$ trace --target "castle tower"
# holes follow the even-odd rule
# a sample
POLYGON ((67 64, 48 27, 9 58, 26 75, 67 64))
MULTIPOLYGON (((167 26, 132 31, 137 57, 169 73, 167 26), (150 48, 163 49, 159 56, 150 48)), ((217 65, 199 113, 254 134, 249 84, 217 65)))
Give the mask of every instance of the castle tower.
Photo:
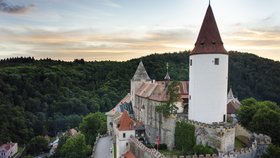
POLYGON ((189 69, 189 119, 192 120, 206 123, 221 122, 226 121, 227 94, 228 72, 228 54, 224 47, 210 4, 209 4, 194 48, 190 54, 189 61, 190 64, 189 69))
POLYGON ((142 83, 147 82, 151 82, 151 80, 148 74, 149 73, 147 73, 142 61, 141 60, 134 75, 132 79, 131 80, 131 90, 130 90, 132 106, 136 116, 137 118, 140 114, 140 112, 138 108, 139 107, 135 107, 135 94, 136 92, 142 84, 142 83))
POLYGON ((124 157, 121 155, 124 155, 128 150, 128 143, 131 136, 134 137, 135 137, 135 132, 133 120, 129 117, 129 115, 127 111, 124 111, 117 125, 116 136, 116 150, 117 158, 124 157))

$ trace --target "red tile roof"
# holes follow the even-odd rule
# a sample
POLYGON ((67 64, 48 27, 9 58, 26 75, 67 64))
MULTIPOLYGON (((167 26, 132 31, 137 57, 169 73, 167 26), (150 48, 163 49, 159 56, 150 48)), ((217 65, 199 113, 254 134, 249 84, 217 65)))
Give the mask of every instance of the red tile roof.
MULTIPOLYGON (((166 81, 157 81, 153 83, 145 83, 140 86, 140 88, 136 91, 136 95, 141 97, 150 99, 151 100, 162 102, 164 102, 168 100, 167 91, 166 81)), ((180 81, 179 88, 179 94, 180 94, 182 99, 188 97, 188 82, 186 81, 180 81)))
POLYGON ((211 6, 209 5, 206 12, 200 31, 194 48, 190 54, 190 55, 203 54, 228 54, 224 47, 215 19, 211 6))
POLYGON ((118 124, 120 125, 118 127, 119 131, 125 131, 132 130, 134 129, 133 125, 133 121, 129 116, 128 112, 126 111, 124 111, 120 119, 118 124))
POLYGON ((128 151, 124 156, 124 158, 136 158, 134 154, 130 151, 128 151))

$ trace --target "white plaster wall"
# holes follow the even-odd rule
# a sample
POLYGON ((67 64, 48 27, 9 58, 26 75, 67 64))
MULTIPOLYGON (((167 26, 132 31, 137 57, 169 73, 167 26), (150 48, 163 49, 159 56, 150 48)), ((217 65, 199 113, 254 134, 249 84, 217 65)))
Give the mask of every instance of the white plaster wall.
POLYGON ((201 55, 191 55, 189 60, 192 60, 192 64, 189 69, 189 79, 190 77, 189 86, 189 96, 190 94, 189 103, 189 119, 206 123, 223 122, 223 117, 226 113, 227 97, 228 68, 228 55, 222 54, 203 54, 201 55), (219 65, 215 65, 214 62, 215 58, 219 58, 219 65))
POLYGON ((135 136, 135 130, 125 131, 121 131, 117 130, 117 137, 116 141, 117 151, 117 158, 121 157, 121 156, 127 152, 127 147, 128 149, 127 143, 129 142, 130 136, 136 137, 135 136), (125 138, 123 138, 123 133, 127 133, 126 134, 125 138))

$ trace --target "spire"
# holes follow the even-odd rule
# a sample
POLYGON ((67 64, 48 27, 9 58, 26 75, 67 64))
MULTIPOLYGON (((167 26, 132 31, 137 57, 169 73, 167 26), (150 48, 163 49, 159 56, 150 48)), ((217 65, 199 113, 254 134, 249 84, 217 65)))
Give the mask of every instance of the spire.
POLYGON ((234 99, 234 94, 233 96, 232 88, 230 88, 230 89, 227 96, 228 99, 234 99))
POLYGON ((190 54, 190 55, 201 54, 228 54, 223 45, 223 43, 217 26, 213 12, 209 0, 209 5, 206 12, 200 31, 194 48, 190 54))
POLYGON ((146 71, 144 66, 142 60, 141 60, 133 77, 132 80, 137 81, 144 80, 148 81, 151 80, 149 76, 146 71))
POLYGON ((166 68, 167 72, 165 78, 164 76, 164 80, 170 81, 169 80, 171 79, 168 71, 169 66, 167 62, 166 64, 166 68))

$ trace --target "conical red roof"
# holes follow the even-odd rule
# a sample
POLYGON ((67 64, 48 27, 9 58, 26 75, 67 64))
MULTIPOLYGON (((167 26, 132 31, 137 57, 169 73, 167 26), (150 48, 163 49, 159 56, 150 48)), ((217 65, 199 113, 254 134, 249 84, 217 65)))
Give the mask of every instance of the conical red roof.
POLYGON ((190 55, 201 54, 228 54, 224 47, 215 19, 211 6, 209 5, 206 12, 200 31, 194 48, 190 54, 190 55))

